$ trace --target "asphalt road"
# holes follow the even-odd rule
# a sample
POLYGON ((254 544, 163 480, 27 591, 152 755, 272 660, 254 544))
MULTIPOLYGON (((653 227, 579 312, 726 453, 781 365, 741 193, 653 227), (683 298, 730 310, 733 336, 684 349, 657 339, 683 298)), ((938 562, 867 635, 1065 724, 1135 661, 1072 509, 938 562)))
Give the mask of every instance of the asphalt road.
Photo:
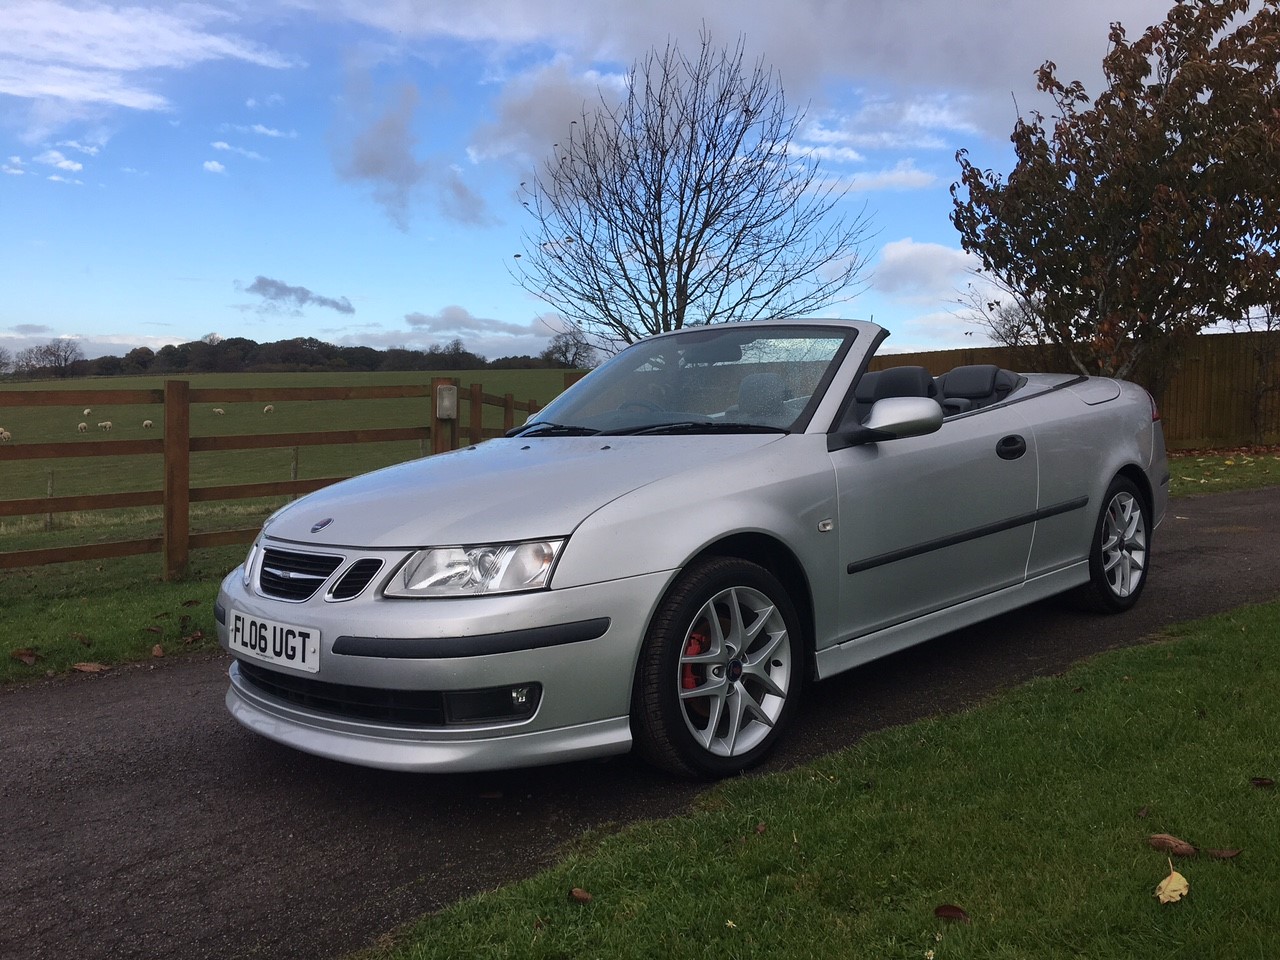
MULTIPOLYGON (((0 958, 328 958, 365 946, 398 924, 466 896, 529 874, 554 860, 558 846, 589 828, 679 813, 700 788, 666 779, 629 759, 487 775, 413 776, 353 768, 295 753, 255 737, 231 721, 223 709, 224 657, 129 667, 91 678, 62 679, 0 689, 0 958)), ((793 734, 769 765, 779 769, 854 742, 868 731, 965 706, 1033 676, 1055 673, 1093 652, 1138 642, 1162 626, 1280 595, 1276 544, 1280 542, 1280 489, 1176 500, 1156 536, 1152 577, 1139 606, 1120 618, 1085 615, 1052 600, 931 642, 813 687, 793 734)))

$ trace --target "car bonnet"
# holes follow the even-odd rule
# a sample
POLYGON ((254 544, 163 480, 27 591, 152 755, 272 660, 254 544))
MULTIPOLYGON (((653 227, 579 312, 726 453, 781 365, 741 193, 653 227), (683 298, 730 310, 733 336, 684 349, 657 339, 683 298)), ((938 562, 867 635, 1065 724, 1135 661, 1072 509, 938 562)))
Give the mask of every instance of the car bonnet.
POLYGON ((265 528, 271 538, 303 544, 373 548, 409 548, 431 545, 458 545, 565 536, 595 510, 639 487, 778 440, 778 434, 721 436, 537 438, 498 439, 466 449, 416 460, 347 480, 308 495, 278 512, 265 528))

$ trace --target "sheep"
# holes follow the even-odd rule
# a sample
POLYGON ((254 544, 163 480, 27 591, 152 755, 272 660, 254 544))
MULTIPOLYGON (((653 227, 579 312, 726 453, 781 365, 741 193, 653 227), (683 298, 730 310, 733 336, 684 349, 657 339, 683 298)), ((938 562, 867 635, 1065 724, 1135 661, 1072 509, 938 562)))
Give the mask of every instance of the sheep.
POLYGON ((86 433, 88 429, 88 424, 85 422, 80 422, 77 426, 77 431, 80 433, 86 433))
POLYGON ((224 415, 225 411, 221 408, 214 408, 213 413, 217 415, 224 415))
POLYGON ((153 420, 147 419, 142 422, 143 429, 149 429, 153 428, 153 420))
POLYGON ((85 408, 82 415, 87 417, 92 413, 91 408, 85 408))
POLYGON ((11 433, 6 430, 0 429, 0 443, 7 442, 12 439, 11 433))
POLYGON ((110 431, 113 425, 111 421, 102 421, 97 424, 98 429, 104 431, 110 431))
POLYGON ((274 412, 274 406, 271 404, 267 404, 263 409, 263 414, 270 414, 274 412))

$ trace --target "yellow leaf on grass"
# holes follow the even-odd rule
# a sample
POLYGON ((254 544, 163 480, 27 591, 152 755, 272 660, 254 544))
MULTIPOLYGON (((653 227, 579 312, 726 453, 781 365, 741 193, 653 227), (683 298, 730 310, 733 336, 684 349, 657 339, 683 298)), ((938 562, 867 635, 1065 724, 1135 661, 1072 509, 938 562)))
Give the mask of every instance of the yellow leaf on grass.
POLYGON ((1159 883, 1155 891, 1155 896, 1163 903, 1176 902, 1189 893, 1189 884, 1185 877, 1173 869, 1171 860, 1169 860, 1170 874, 1159 883))

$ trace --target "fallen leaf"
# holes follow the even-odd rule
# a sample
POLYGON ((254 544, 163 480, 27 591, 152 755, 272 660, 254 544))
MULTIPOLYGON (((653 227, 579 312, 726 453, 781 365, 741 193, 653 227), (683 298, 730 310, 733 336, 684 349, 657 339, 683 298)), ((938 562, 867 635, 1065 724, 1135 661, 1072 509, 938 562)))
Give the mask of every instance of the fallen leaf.
POLYGON ((755 833, 758 835, 762 835, 766 832, 767 828, 765 822, 759 822, 755 828, 755 833))
POLYGON ((726 920, 726 927, 732 929, 736 929, 737 925, 734 921, 730 919, 731 920, 726 920))
POLYGON ((590 893, 581 888, 573 887, 569 892, 568 899, 572 902, 583 904, 590 902, 593 899, 590 893))
POLYGON ((1170 834, 1161 833, 1150 836, 1148 842, 1152 848, 1173 854, 1181 857, 1194 856, 1196 852, 1196 848, 1190 844, 1170 834))
POLYGON ((1217 859, 1233 859, 1243 851, 1239 849, 1228 849, 1224 850, 1214 849, 1203 851, 1208 856, 1217 859))
POLYGON ((110 667, 101 663, 95 662, 80 662, 71 664, 71 668, 76 671, 86 673, 97 673, 107 671, 110 667))
POLYGON ((1250 782, 1254 787, 1263 788, 1270 788, 1274 786, 1274 780, 1266 777, 1253 777, 1250 782))
POLYGON ((971 919, 967 913, 961 907, 951 904, 943 904, 936 907, 934 911, 935 916, 941 919, 955 922, 972 923, 971 919))
POLYGON ((146 626, 143 631, 155 634, 159 634, 163 632, 163 628, 158 625, 152 625, 146 626))
POLYGON ((165 652, 163 646, 158 643, 153 646, 151 653, 154 658, 161 658, 165 656, 165 652))
POLYGON ((74 639, 83 646, 88 647, 92 646, 93 641, 83 633, 73 632, 68 635, 69 639, 74 639))
POLYGON ((43 658, 41 654, 30 648, 20 648, 11 651, 10 657, 23 663, 29 666, 33 666, 37 661, 43 658))
POLYGON ((203 640, 204 636, 203 631, 197 630, 191 634, 183 637, 183 642, 187 644, 203 640))
POLYGON ((1173 869, 1171 860, 1169 860, 1170 874, 1158 884, 1154 894, 1161 903, 1167 903, 1176 902, 1189 893, 1189 884, 1185 877, 1173 869))
POLYGON ((1137 811, 1136 816, 1140 819, 1146 819, 1150 811, 1149 806, 1145 805, 1137 811))
POLYGON ((182 607, 192 607, 200 605, 202 601, 198 599, 189 599, 182 602, 182 607))
POLYGON ((157 614, 153 616, 153 619, 166 619, 170 617, 170 613, 166 611, 157 614))

